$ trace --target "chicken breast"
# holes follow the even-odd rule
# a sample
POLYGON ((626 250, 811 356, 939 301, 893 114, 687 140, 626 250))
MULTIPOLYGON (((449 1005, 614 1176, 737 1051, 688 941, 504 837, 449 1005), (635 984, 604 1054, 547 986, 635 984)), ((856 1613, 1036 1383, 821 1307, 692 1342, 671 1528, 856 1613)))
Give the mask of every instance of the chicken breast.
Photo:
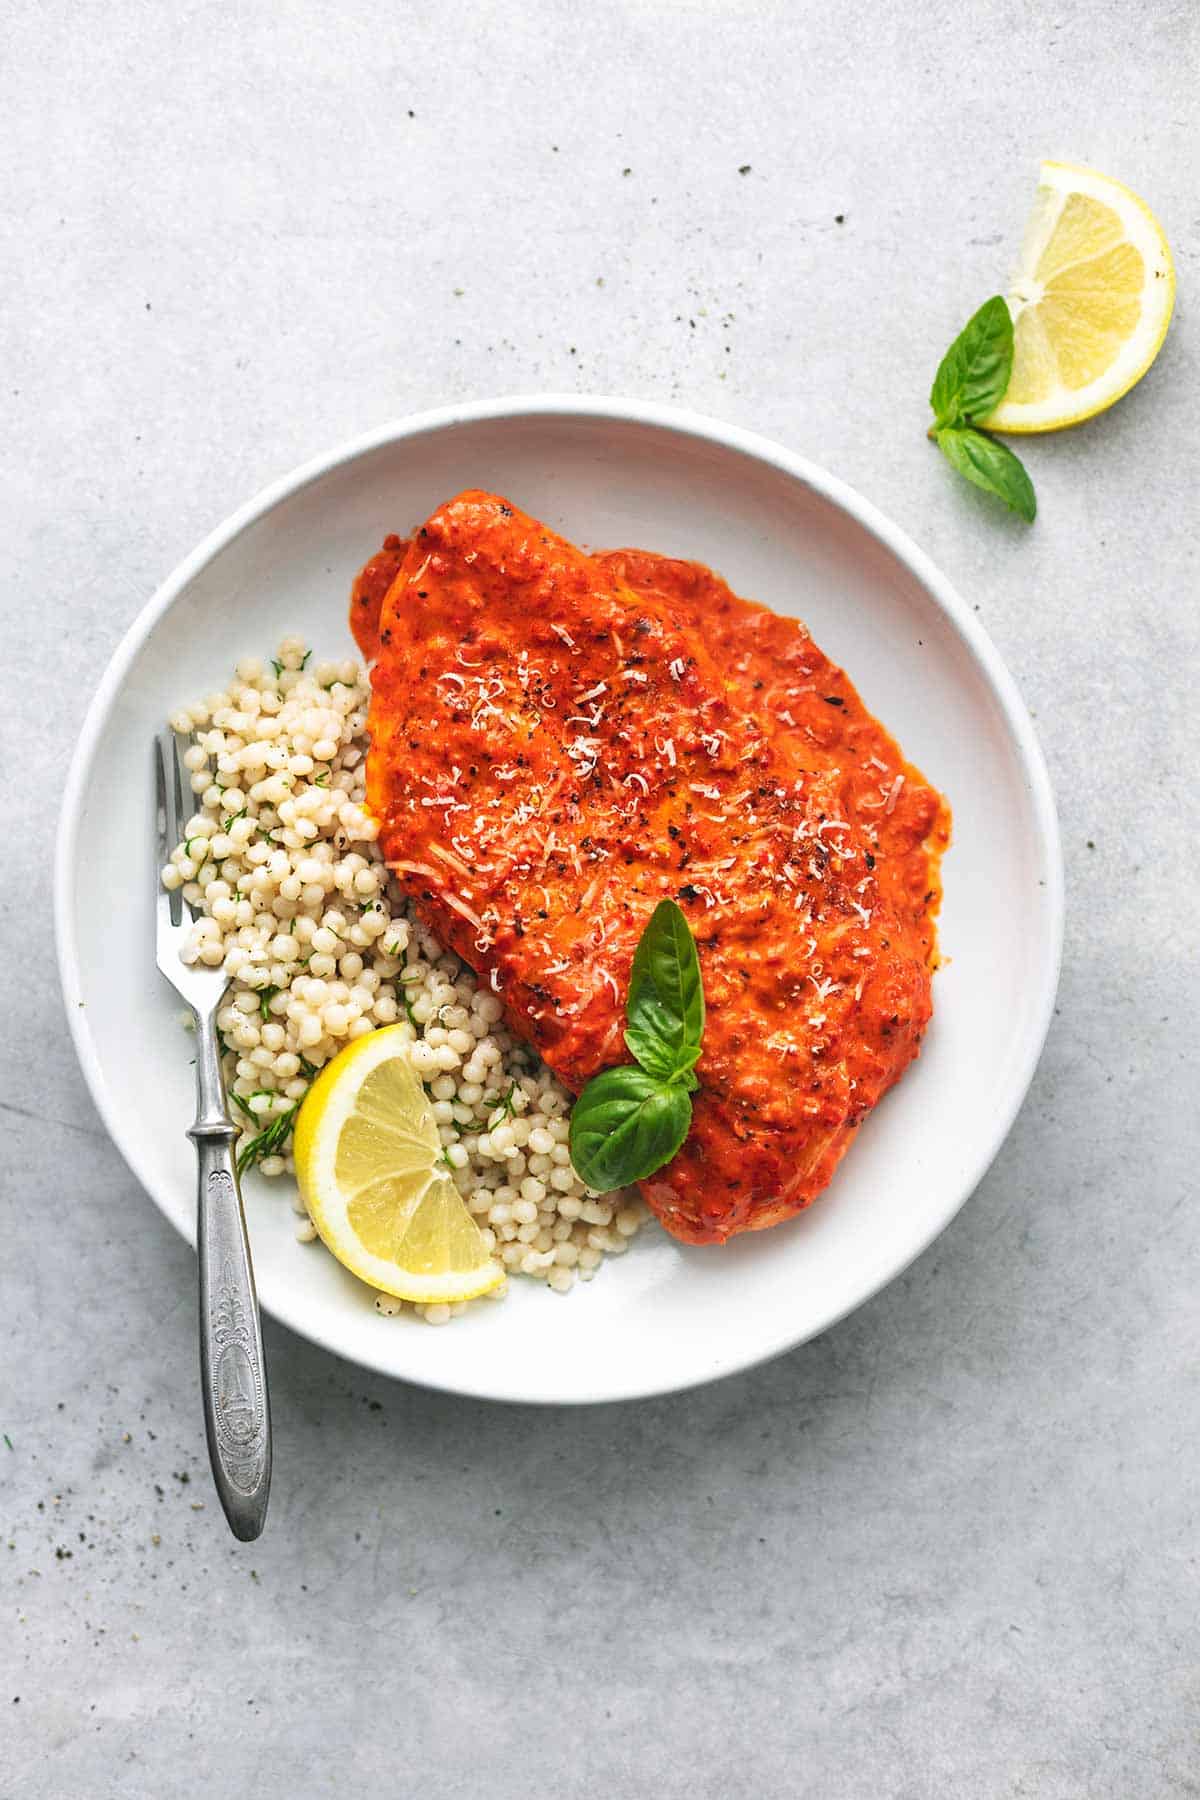
MULTIPOLYGON (((715 655, 702 593, 673 593, 617 558, 592 559, 495 495, 468 492, 438 509, 407 543, 392 539, 359 580, 354 605, 371 617, 385 576, 374 677, 367 793, 388 862, 425 919, 503 999, 509 1020, 571 1089, 624 1056, 624 999, 634 950, 655 904, 669 894, 685 909, 698 946, 709 1010, 691 1132, 680 1153, 642 1188, 665 1227, 687 1242, 717 1242, 797 1213, 826 1185, 860 1121, 916 1054, 931 1011, 928 909, 910 920, 880 879, 880 859, 861 823, 861 773, 849 758, 747 703, 759 678, 715 655)), ((814 704, 844 713, 850 684, 814 704)), ((893 776, 879 810, 900 806, 893 776)))

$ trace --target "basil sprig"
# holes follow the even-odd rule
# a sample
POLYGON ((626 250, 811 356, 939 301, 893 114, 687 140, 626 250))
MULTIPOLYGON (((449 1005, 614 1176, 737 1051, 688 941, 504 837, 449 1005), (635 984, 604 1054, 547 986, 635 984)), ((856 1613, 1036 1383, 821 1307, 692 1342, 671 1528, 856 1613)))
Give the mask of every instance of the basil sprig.
POLYGON ((569 1138, 571 1161, 583 1182, 597 1192, 608 1192, 647 1177, 675 1156, 691 1128, 691 1093, 699 1086, 694 1070, 700 1054, 706 1014, 697 949, 685 916, 675 902, 666 899, 657 905, 635 952, 626 1004, 626 1044, 637 1063, 607 1069, 587 1083, 572 1109, 569 1138))
POLYGON ((993 296, 974 314, 942 358, 929 396, 935 419, 928 432, 951 464, 973 484, 999 497, 1029 523, 1036 517, 1037 503, 1032 483, 1020 459, 1003 444, 980 429, 975 421, 987 418, 1002 401, 1011 377, 1014 348, 1012 317, 1003 296, 993 296))

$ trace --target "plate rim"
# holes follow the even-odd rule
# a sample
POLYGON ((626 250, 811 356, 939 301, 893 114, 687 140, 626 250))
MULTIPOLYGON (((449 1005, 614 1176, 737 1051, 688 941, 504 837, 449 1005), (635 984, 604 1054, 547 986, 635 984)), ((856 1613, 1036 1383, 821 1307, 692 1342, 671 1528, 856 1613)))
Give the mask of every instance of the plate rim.
MULTIPOLYGON (((506 419, 571 419, 645 425, 731 449, 781 472, 843 512, 894 556, 918 582, 964 643, 993 694, 1017 752, 1045 874, 1042 904, 1046 928, 1037 1008, 1032 1011, 1017 1069, 992 1126, 952 1199, 885 1273, 876 1272, 855 1300, 834 1306, 809 1328, 786 1329, 748 1353, 733 1352, 681 1379, 645 1377, 568 1397, 526 1389, 498 1393, 486 1385, 487 1360, 480 1359, 480 1381, 440 1377, 438 1371, 398 1373, 380 1361, 353 1353, 312 1320, 299 1318, 286 1305, 261 1303, 272 1318, 326 1351, 396 1380, 466 1397, 518 1404, 581 1405, 634 1400, 688 1390, 758 1366, 826 1332, 903 1274, 945 1230, 978 1187, 1008 1136, 1033 1080, 1049 1030, 1059 983, 1065 924, 1065 881, 1060 827, 1048 768, 1028 710, 996 647, 955 587, 911 537, 847 482, 764 435, 684 407, 609 395, 534 393, 452 403, 392 419, 310 458, 267 485, 226 517, 162 581, 125 630, 90 701, 74 748, 61 801, 54 853, 54 922, 58 975, 71 1038, 88 1091, 111 1140, 134 1177, 173 1228, 180 1229, 120 1131, 80 994, 80 960, 69 896, 74 893, 80 826, 95 755, 130 667, 158 622, 201 571, 251 525, 308 485, 379 448, 465 424, 506 419)), ((194 1245, 194 1229, 182 1234, 194 1245)))

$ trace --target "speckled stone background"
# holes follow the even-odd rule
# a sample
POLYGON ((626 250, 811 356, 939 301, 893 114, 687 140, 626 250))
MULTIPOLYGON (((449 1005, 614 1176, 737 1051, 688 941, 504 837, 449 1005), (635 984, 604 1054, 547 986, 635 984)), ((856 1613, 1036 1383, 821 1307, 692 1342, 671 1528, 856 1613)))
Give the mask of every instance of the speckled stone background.
POLYGON ((380 1793, 450 1799, 781 1796, 833 1800, 1130 1800, 1198 1792, 1198 1263, 1195 709, 1197 694, 1197 16, 1191 3, 644 0, 457 5, 10 0, 2 6, 3 468, 4 1074, 1 1796, 43 1799, 380 1793), (605 391, 678 401, 774 435, 843 475, 911 530, 976 604, 1036 713, 1061 805, 1071 907, 1059 1011, 1033 1092, 996 1166, 956 1223, 905 1278, 823 1339, 759 1371, 680 1399, 574 1413, 466 1404, 368 1377, 270 1326, 278 1469, 268 1536, 236 1547, 210 1494, 196 1397, 192 1257, 129 1178, 89 1105, 60 1016, 51 939, 50 836, 68 751, 107 656, 158 580, 230 508, 297 461, 388 417, 456 397, 542 389, 605 391), (1095 162, 1143 192, 1172 236, 1181 287, 1175 325, 1153 374, 1107 419, 1027 449, 1043 512, 1030 532, 953 478, 923 437, 928 379, 954 329, 1007 272, 1042 153, 1095 162))

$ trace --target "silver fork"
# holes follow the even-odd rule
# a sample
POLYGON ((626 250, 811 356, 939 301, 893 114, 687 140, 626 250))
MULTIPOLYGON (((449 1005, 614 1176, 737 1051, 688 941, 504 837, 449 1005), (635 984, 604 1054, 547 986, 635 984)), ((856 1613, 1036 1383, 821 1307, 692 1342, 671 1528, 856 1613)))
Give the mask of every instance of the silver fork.
POLYGON ((166 729, 154 741, 156 808, 156 951, 158 968, 189 1006, 195 1019, 197 1115, 188 1133, 196 1147, 198 1164, 197 1231, 201 1383, 209 1454, 216 1488, 232 1532, 242 1541, 256 1539, 262 1531, 268 1502, 272 1462, 270 1413, 260 1320, 234 1150, 240 1130, 230 1118, 225 1090, 216 1017, 229 980, 221 968, 184 964, 181 957, 193 915, 179 891, 167 892, 158 878, 187 821, 183 803, 185 785, 174 731, 166 729))

